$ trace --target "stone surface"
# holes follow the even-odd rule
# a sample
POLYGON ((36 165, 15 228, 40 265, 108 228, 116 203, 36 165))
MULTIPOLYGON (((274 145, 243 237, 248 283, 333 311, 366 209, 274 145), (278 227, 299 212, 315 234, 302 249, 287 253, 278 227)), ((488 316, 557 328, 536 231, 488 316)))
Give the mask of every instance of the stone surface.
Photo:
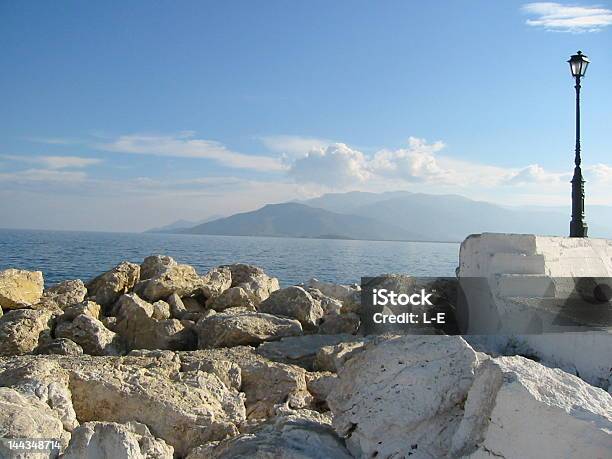
POLYGON ((173 292, 166 300, 170 307, 171 316, 174 318, 181 319, 184 317, 182 316, 188 312, 180 296, 173 292))
POLYGON ((237 314, 225 313, 219 313, 198 322, 197 327, 198 339, 200 348, 258 344, 267 340, 275 340, 284 337, 302 334, 302 327, 298 321, 290 319, 277 317, 272 315, 254 312, 242 312, 237 314))
POLYGON ((347 334, 331 335, 320 335, 314 334, 300 336, 283 338, 279 341, 267 342, 260 345, 257 350, 257 353, 269 359, 286 363, 295 364, 311 370, 316 356, 323 348, 336 345, 343 342, 348 342, 355 341, 355 337, 347 334))
POLYGON ((134 365, 123 365, 117 369, 111 362, 78 368, 71 374, 70 383, 75 411, 81 423, 96 420, 122 423, 136 421, 147 425, 155 436, 161 438, 175 449, 175 453, 180 456, 184 455, 191 449, 207 441, 219 440, 238 433, 236 425, 246 418, 244 404, 241 394, 227 388, 215 375, 199 371, 182 373, 167 373, 164 367, 158 368, 158 364, 144 369, 135 360, 134 365))
POLYGON ((150 279, 159 275, 166 271, 167 269, 172 267, 177 266, 177 262, 172 258, 168 256, 160 255, 152 255, 145 258, 140 266, 141 273, 140 278, 142 280, 150 279))
POLYGON ((340 370, 345 363, 348 360, 364 350, 364 347, 367 341, 362 339, 347 342, 343 342, 336 344, 322 347, 317 353, 313 362, 313 367, 315 370, 336 372, 340 370))
POLYGON ((38 271, 33 272, 24 270, 14 269, 8 269, 0 272, 0 306, 5 310, 28 307, 39 302, 43 293, 44 281, 42 272, 38 271))
POLYGON ((462 405, 471 386, 478 361, 476 354, 462 338, 454 336, 417 336, 411 335, 378 340, 368 344, 366 349, 348 361, 339 372, 337 382, 327 400, 334 417, 333 423, 337 432, 346 439, 349 450, 355 457, 445 457, 450 449, 452 436, 463 414, 462 405))
POLYGON ((201 371, 214 374, 229 388, 233 389, 240 390, 242 385, 242 379, 241 368, 235 363, 228 360, 209 358, 197 358, 195 359, 188 359, 181 365, 181 371, 201 371))
POLYGON ((131 422, 124 424, 105 422, 88 422, 77 428, 73 433, 68 447, 61 459, 172 459, 174 450, 161 439, 155 438, 150 432, 146 425, 135 422, 131 422))
POLYGON ((316 300, 320 303, 325 315, 334 314, 341 314, 343 306, 341 301, 335 298, 330 297, 323 294, 320 290, 313 288, 306 288, 307 292, 316 300))
POLYGON ((207 306, 217 311, 222 311, 230 308, 239 307, 243 307, 251 310, 255 310, 255 302, 250 294, 242 287, 231 287, 218 296, 213 298, 210 302, 207 302, 207 306))
POLYGON ((72 340, 65 338, 60 338, 49 341, 43 345, 39 345, 36 350, 37 354, 56 355, 72 355, 74 356, 83 354, 83 348, 72 340))
POLYGON ((61 320, 70 321, 82 314, 87 315, 95 319, 100 319, 101 306, 96 303, 92 301, 83 301, 83 302, 76 304, 71 305, 66 307, 63 314, 60 319, 61 320))
POLYGON ((319 327, 319 333, 324 334, 336 335, 337 334, 354 334, 358 331, 360 323, 360 318, 356 313, 348 312, 350 313, 338 314, 330 314, 323 317, 322 322, 319 327))
POLYGON ((109 308, 118 300, 120 296, 132 290, 138 281, 140 276, 140 266, 136 264, 128 262, 122 262, 111 270, 102 274, 90 281, 87 285, 88 294, 91 299, 105 308, 109 308))
POLYGON ((83 349, 83 352, 92 355, 118 355, 123 351, 123 346, 115 333, 105 327, 102 322, 86 314, 81 314, 70 322, 62 322, 58 324, 55 330, 55 336, 58 338, 65 338, 75 342, 83 349))
POLYGON ((328 282, 324 282, 313 278, 307 282, 308 287, 319 290, 323 294, 327 296, 338 300, 342 303, 344 312, 353 312, 359 310, 360 300, 360 286, 355 286, 341 285, 328 282))
MULTIPOLYGON (((7 387, 0 387, 0 438, 36 438, 59 439, 65 448, 67 441, 67 435, 63 428, 62 423, 47 405, 31 395, 26 395, 7 387)), ((13 453, 5 447, 4 443, 0 443, 0 457, 7 458, 14 457, 13 453)), ((56 458, 59 451, 38 457, 56 458)))
POLYGON ((169 264, 163 270, 157 271, 155 275, 137 284, 134 290, 138 295, 147 300, 153 302, 166 298, 175 293, 181 297, 186 297, 198 293, 203 284, 203 280, 192 266, 181 264, 169 264))
POLYGON ((231 271, 232 279, 231 287, 240 287, 244 289, 253 301, 253 305, 256 306, 262 301, 268 298, 270 294, 280 288, 278 279, 267 275, 261 268, 251 265, 239 263, 220 267, 229 269, 231 271))
POLYGON ((312 372, 306 374, 306 378, 307 388, 309 392, 313 397, 314 404, 319 411, 328 410, 327 399, 337 382, 338 378, 336 374, 329 372, 312 372))
POLYGON ((38 346, 40 335, 49 330, 49 324, 52 316, 50 312, 43 310, 19 309, 9 311, 0 318, 0 355, 10 355, 23 354, 31 352, 38 346))
POLYGON ((305 290, 297 285, 286 288, 274 291, 268 298, 260 303, 257 309, 262 312, 289 317, 299 320, 303 327, 312 329, 318 325, 324 314, 320 301, 315 299, 305 290))
POLYGON ((152 318, 158 320, 163 320, 171 318, 171 309, 170 305, 166 302, 162 300, 157 300, 153 305, 153 309, 152 318))
POLYGON ((87 294, 87 289, 84 284, 79 278, 75 280, 68 280, 60 283, 45 290, 39 304, 43 307, 50 308, 56 307, 63 310, 69 306, 83 302, 87 294))
POLYGON ((203 283, 201 290, 204 296, 209 300, 217 297, 232 286, 232 273, 230 269, 221 267, 222 268, 214 268, 203 276, 202 277, 203 283))
POLYGON ((352 457, 347 450, 343 442, 334 432, 330 425, 315 413, 304 410, 299 410, 278 416, 269 422, 262 424, 252 432, 218 443, 213 443, 201 446, 190 453, 187 459, 228 459, 241 458, 264 459, 348 459, 352 457))
POLYGON ((612 397, 604 391, 590 386, 578 378, 556 369, 550 369, 530 360, 517 356, 499 358, 486 361, 480 367, 465 404, 465 414, 452 442, 451 457, 465 456, 473 458, 495 457, 516 458, 608 458, 612 447, 612 397))

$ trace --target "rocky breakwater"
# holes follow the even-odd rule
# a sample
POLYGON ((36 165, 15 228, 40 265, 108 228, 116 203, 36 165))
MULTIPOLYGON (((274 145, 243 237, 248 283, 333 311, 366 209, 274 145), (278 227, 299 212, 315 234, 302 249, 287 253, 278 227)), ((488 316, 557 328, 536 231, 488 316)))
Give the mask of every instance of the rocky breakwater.
POLYGON ((363 336, 359 330, 359 288, 311 280, 303 285, 283 288, 260 268, 243 264, 220 266, 203 275, 167 256, 150 256, 140 264, 125 262, 86 283, 75 279, 44 289, 43 274, 11 269, 0 273, 0 304, 4 314, 0 319, 0 439, 54 438, 61 447, 40 455, 11 451, 6 440, 0 441, 0 457, 127 458, 372 458, 501 457, 510 458, 609 457, 612 445, 612 397, 604 388, 592 386, 575 376, 519 356, 496 357, 476 351, 460 336, 430 335, 363 336))

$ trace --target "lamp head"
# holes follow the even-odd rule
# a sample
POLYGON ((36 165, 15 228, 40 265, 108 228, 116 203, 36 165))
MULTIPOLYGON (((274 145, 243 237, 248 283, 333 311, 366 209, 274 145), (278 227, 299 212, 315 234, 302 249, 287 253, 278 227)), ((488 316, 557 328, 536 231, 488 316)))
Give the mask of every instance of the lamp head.
POLYGON ((582 54, 582 52, 578 50, 577 54, 571 56, 571 57, 567 62, 569 63, 571 72, 574 78, 580 78, 584 76, 587 68, 590 62, 586 55, 582 54))

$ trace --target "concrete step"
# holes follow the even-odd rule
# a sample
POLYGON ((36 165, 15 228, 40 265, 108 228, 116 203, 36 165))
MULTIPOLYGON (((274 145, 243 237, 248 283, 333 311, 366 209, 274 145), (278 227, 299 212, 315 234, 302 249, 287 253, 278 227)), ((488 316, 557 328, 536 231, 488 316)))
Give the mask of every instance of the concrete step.
POLYGON ((545 275, 545 260, 543 255, 529 255, 517 253, 495 253, 490 256, 489 271, 492 274, 517 274, 540 275, 545 275))

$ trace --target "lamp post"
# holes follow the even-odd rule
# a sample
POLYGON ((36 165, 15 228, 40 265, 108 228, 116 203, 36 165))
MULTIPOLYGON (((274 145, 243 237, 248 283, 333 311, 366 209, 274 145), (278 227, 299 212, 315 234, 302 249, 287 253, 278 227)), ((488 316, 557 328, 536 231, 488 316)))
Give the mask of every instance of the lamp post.
POLYGON ((584 184, 585 182, 582 175, 581 166, 580 127, 580 80, 584 76, 590 61, 580 50, 575 54, 568 61, 572 75, 575 79, 576 101, 576 132, 575 155, 575 163, 574 174, 572 180, 572 217, 570 225, 570 237, 579 237, 583 238, 587 237, 588 227, 585 220, 584 199, 585 199, 584 184))

